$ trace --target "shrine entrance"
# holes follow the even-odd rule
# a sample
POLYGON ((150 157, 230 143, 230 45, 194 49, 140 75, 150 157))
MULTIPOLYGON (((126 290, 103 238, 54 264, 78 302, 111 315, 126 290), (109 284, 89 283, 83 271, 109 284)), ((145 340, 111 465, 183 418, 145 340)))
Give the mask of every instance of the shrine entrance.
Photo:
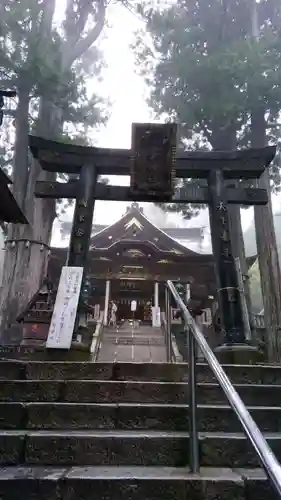
POLYGON ((131 303, 134 299, 138 305, 134 314, 134 318, 143 322, 152 322, 152 316, 151 307, 153 303, 154 283, 149 281, 128 279, 126 280, 112 280, 111 300, 115 302, 118 308, 117 313, 117 320, 119 321, 133 318, 133 314, 131 310, 131 303))
MULTIPOLYGON (((276 147, 270 147, 233 151, 188 151, 176 157, 177 127, 172 123, 164 124, 132 124, 132 146, 130 150, 115 150, 58 143, 40 138, 29 136, 29 144, 32 153, 45 171, 76 175, 77 179, 71 179, 66 183, 47 181, 37 181, 35 195, 39 198, 76 198, 72 230, 66 266, 62 268, 61 277, 46 345, 50 348, 70 349, 73 338, 82 338, 82 334, 87 305, 86 266, 89 249, 95 200, 140 201, 163 203, 167 202, 209 204, 211 232, 216 282, 216 293, 219 310, 222 339, 221 351, 230 352, 233 345, 240 349, 247 349, 252 334, 245 327, 249 322, 244 296, 241 292, 239 267, 232 249, 228 211, 228 204, 247 205, 263 205, 268 203, 268 194, 266 189, 244 187, 243 182, 236 186, 236 180, 258 179, 269 166, 275 155, 276 147), (130 175, 130 186, 112 186, 96 181, 100 175, 130 175), (204 186, 199 182, 195 185, 181 187, 175 190, 175 178, 184 179, 204 179, 204 186)), ((155 312, 159 313, 159 295, 156 291, 155 312)), ((132 239, 137 242, 137 230, 132 239)), ((109 263, 109 275, 112 275, 111 267, 109 263)))
POLYGON ((145 305, 140 303, 139 301, 135 301, 137 302, 137 307, 135 312, 133 313, 131 310, 131 300, 127 299, 121 299, 116 302, 118 308, 117 313, 117 320, 120 321, 128 319, 134 319, 142 321, 151 321, 151 312, 149 315, 145 313, 145 305))

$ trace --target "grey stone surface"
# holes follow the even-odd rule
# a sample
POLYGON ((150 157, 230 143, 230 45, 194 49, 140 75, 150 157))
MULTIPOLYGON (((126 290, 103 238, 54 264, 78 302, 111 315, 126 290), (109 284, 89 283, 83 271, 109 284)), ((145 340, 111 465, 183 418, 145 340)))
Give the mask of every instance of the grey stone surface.
MULTIPOLYGON (((26 405, 27 415, 26 420, 28 428, 49 429, 66 429, 140 429, 188 431, 189 427, 189 414, 188 407, 184 405, 146 404, 125 404, 105 403, 101 404, 83 403, 57 403, 53 404, 41 403, 31 403, 26 405)), ((229 406, 221 406, 199 405, 197 409, 197 426, 199 431, 214 432, 242 432, 242 427, 237 417, 229 406)), ((250 412, 262 431, 278 432, 281 427, 281 408, 253 407, 249 407, 250 412)))
MULTIPOLYGON (((25 378, 31 380, 126 380, 179 382, 188 380, 188 369, 187 364, 183 363, 174 364, 162 363, 116 363, 70 362, 66 361, 62 362, 21 362, 23 363, 3 361, 0 367, 0 378, 9 379, 25 378)), ((225 365, 224 369, 234 384, 281 384, 281 366, 265 365, 225 365)), ((199 363, 197 366, 197 379, 198 383, 210 383, 215 382, 214 377, 206 364, 199 363)))
MULTIPOLYGON (((260 462, 251 444, 243 434, 213 433, 201 433, 201 462, 202 466, 207 466, 241 468, 255 468, 260 466, 260 462)), ((279 461, 281 460, 281 437, 280 433, 276 434, 268 433, 265 437, 269 445, 279 461)))
POLYGON ((56 500, 60 499, 60 488, 59 481, 68 470, 61 468, 62 469, 47 467, 23 467, 6 467, 0 469, 0 496, 1 500, 56 500))
POLYGON ((98 361, 109 362, 139 362, 143 363, 152 362, 166 362, 167 358, 167 353, 164 336, 163 332, 161 328, 154 328, 150 326, 130 326, 129 322, 127 322, 119 329, 107 328, 103 330, 98 358, 98 361))
POLYGON ((76 432, 39 432, 29 433, 26 444, 25 459, 27 464, 77 465, 115 465, 180 466, 186 466, 188 459, 188 435, 181 433, 147 432, 107 432, 76 432))
POLYGON ((268 484, 264 475, 260 469, 247 470, 243 469, 234 470, 222 468, 201 468, 200 474, 191 474, 187 468, 147 467, 92 467, 37 467, 12 466, 0 468, 0 495, 3 500, 41 499, 46 500, 81 499, 86 500, 97 498, 104 500, 114 499, 139 500, 157 500, 161 498, 169 500, 185 500, 189 499, 224 500, 263 500, 267 498, 271 500, 276 498, 268 484))
POLYGON ((215 469, 202 469, 199 475, 190 474, 187 469, 129 467, 131 468, 117 467, 106 468, 102 467, 53 468, 49 467, 11 467, 0 469, 0 493, 3 500, 35 499, 54 500, 91 499, 98 498, 104 500, 114 499, 139 500, 157 500, 161 498, 169 500, 180 499, 184 500, 188 498, 196 500, 203 498, 207 500, 220 499, 224 500, 243 499, 244 486, 242 476, 230 470, 222 469, 219 475, 215 469))
POLYGON ((54 381, 41 381, 21 380, 16 381, 10 380, 12 381, 2 381, 0 384, 0 401, 15 401, 19 402, 34 401, 48 401, 50 402, 59 400, 62 394, 62 391, 64 386, 64 382, 54 381))
MULTIPOLYGON (((1 351, 0 354, 0 380, 19 379, 24 378, 24 368, 21 362, 13 361, 1 360, 1 351)), ((0 346, 0 350, 5 348, 0 346)))
POLYGON ((0 431, 0 465, 12 465, 21 463, 24 459, 25 435, 25 433, 21 431, 0 431))
POLYGON ((239 484, 231 481, 223 481, 214 484, 210 481, 190 481, 167 479, 160 480, 156 479, 143 480, 135 479, 113 479, 110 481, 100 479, 84 481, 72 479, 67 479, 63 493, 62 500, 79 500, 91 498, 96 498, 102 500, 144 500, 174 499, 181 500, 191 499, 222 500, 244 500, 244 492, 243 483, 239 484))
POLYGON ((73 402, 91 402, 142 403, 186 403, 188 396, 188 384, 164 383, 128 381, 87 381, 82 384, 78 381, 71 381, 66 384, 64 397, 66 401, 73 402))
MULTIPOLYGON (((202 467, 199 476, 188 473, 189 447, 188 422, 188 368, 186 364, 142 363, 14 362, 0 362, 0 447, 0 500, 38 499, 49 500, 95 499, 108 500, 155 500, 161 498, 169 500, 243 500, 272 500, 276 498, 264 474, 257 468, 259 464, 254 451, 240 430, 240 424, 226 402, 208 367, 204 364, 198 365, 198 404, 197 423, 200 433, 199 454, 202 467)), ((226 370, 241 396, 248 405, 251 413, 262 430, 267 431, 266 437, 277 457, 281 460, 280 406, 281 372, 280 367, 268 366, 225 366, 226 370)), ((156 348, 160 346, 150 345, 145 348, 156 348)), ((136 343, 135 348, 144 348, 136 343)))
POLYGON ((244 482, 245 494, 245 498, 248 500, 255 500, 260 498, 268 500, 278 500, 279 497, 272 487, 263 470, 256 468, 258 469, 237 469, 237 473, 242 476, 244 482))
MULTIPOLYGON (((20 402, 37 401, 54 402, 58 401, 81 402, 96 402, 151 403, 186 404, 188 400, 188 383, 136 381, 92 380, 84 380, 82 384, 80 380, 56 381, 52 380, 44 381, 21 380, 17 381, 2 380, 0 386, 0 401, 15 401, 20 402)), ((261 405, 280 406, 281 385, 263 385, 240 384, 235 386, 243 401, 248 405, 257 406, 261 405)), ((199 404, 226 404, 227 400, 217 383, 198 383, 197 388, 197 399, 199 404)))
MULTIPOLYGON (((126 465, 167 466, 188 466, 188 454, 189 438, 187 433, 181 432, 149 431, 137 430, 133 431, 115 430, 92 431, 88 430, 80 431, 54 431, 18 432, 1 432, 0 439, 2 465, 15 464, 21 463, 43 465, 126 465)), ((243 434, 209 433, 200 433, 200 462, 202 466, 229 467, 258 467, 259 461, 252 447, 243 434)), ((269 443, 278 459, 281 459, 281 434, 271 434, 266 436, 269 443)))
POLYGON ((0 429, 18 429, 25 425, 26 410, 25 406, 21 403, 0 403, 0 429))

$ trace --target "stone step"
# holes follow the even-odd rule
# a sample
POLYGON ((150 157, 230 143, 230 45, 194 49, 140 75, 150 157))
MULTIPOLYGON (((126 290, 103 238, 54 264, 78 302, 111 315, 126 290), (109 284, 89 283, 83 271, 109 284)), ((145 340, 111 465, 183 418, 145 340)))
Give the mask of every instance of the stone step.
POLYGON ((135 337, 105 336, 107 337, 103 337, 101 344, 107 344, 107 343, 119 345, 139 345, 156 346, 161 345, 161 346, 165 345, 165 339, 161 337, 161 338, 156 337, 152 338, 148 337, 135 337))
MULTIPOLYGON (((73 465, 95 466, 100 465, 113 466, 155 466, 188 467, 189 436, 186 432, 145 431, 68 431, 21 431, 0 431, 0 466, 17 465, 73 465)), ((202 467, 244 467, 248 468, 259 467, 259 460, 251 445, 242 433, 207 433, 200 433, 200 463, 202 467)), ((281 434, 268 433, 264 435, 279 461, 281 458, 281 434)))
MULTIPOLYGON (((189 431, 189 415, 188 406, 182 405, 148 404, 109 404, 77 403, 0 403, 0 424, 2 429, 64 429, 74 430, 78 429, 109 430, 115 429, 126 430, 146 430, 189 431)), ((198 430, 202 432, 241 432, 242 428, 238 419, 231 408, 225 405, 199 405, 197 411, 197 420, 198 430)), ((281 407, 263 407, 249 407, 250 412, 259 427, 262 431, 277 432, 281 429, 281 407)))
MULTIPOLYGON (((53 402, 60 401, 64 402, 103 403, 109 402, 118 403, 147 403, 188 404, 188 384, 181 382, 151 382, 96 380, 84 380, 81 384, 81 380, 2 380, 0 386, 0 402, 8 401, 25 402, 53 402)), ((237 384, 235 387, 246 405, 257 406, 261 405, 280 406, 281 385, 263 385, 237 384)), ((212 404, 228 403, 218 384, 212 383, 197 383, 197 398, 198 404, 212 404)))
MULTIPOLYGON (((0 379, 9 379, 64 380, 68 379, 81 380, 89 379, 100 380, 117 380, 162 381, 173 382, 186 381, 188 378, 188 366, 184 363, 180 364, 158 363, 106 363, 55 361, 48 362, 38 361, 29 362, 23 361, 12 361, 4 360, 0 362, 0 379)), ((224 365, 225 370, 234 384, 245 383, 281 384, 281 366, 269 365, 224 365)), ((198 382, 215 382, 214 377, 209 368, 206 364, 197 364, 197 378, 198 382)))
POLYGON ((269 485, 264 473, 261 469, 218 469, 202 467, 198 475, 191 474, 187 468, 159 467, 64 467, 57 468, 51 467, 22 467, 12 466, 0 469, 0 497, 4 500, 38 499, 43 500, 87 500, 91 499, 108 500, 188 500, 213 500, 217 499, 224 500, 271 500, 275 499, 272 489, 269 485))

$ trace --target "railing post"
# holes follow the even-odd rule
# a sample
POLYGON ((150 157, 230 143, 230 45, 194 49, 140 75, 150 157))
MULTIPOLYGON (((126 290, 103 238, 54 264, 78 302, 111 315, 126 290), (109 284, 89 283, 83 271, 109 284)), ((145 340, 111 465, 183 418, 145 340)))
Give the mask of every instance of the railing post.
POLYGON ((188 370, 189 378, 188 376, 189 386, 189 424, 190 442, 189 449, 190 463, 191 473, 198 473, 200 469, 199 458, 199 445, 197 425, 197 398, 196 389, 197 391, 196 382, 196 345, 194 337, 192 333, 188 324, 186 324, 186 329, 188 337, 188 370))
POLYGON ((165 288, 165 297, 166 317, 166 337, 167 357, 167 361, 171 363, 171 317, 170 296, 170 292, 167 286, 165 288))

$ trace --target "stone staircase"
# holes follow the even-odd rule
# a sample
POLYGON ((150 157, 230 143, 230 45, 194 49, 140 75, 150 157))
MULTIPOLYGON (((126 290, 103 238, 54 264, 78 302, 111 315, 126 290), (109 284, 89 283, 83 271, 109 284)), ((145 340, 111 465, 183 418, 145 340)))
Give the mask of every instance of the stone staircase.
POLYGON ((104 327, 102 333, 100 347, 98 357, 98 361, 103 362, 140 362, 144 363, 149 362, 165 362, 167 359, 167 351, 164 334, 161 328, 157 328, 150 326, 140 325, 135 321, 134 326, 127 320, 122 326, 114 328, 112 327, 104 327))
MULTIPOLYGON (((0 440, 0 500, 93 500, 260 500, 276 498, 261 469, 255 454, 242 432, 239 424, 207 366, 203 364, 198 365, 198 425, 200 433, 200 462, 202 467, 200 475, 190 474, 188 466, 188 391, 187 368, 186 364, 123 363, 49 362, 5 360, 0 362, 0 417, 1 421, 0 440)), ((229 366, 224 367, 257 423, 264 432, 277 457, 281 460, 281 367, 265 366, 229 366)))

